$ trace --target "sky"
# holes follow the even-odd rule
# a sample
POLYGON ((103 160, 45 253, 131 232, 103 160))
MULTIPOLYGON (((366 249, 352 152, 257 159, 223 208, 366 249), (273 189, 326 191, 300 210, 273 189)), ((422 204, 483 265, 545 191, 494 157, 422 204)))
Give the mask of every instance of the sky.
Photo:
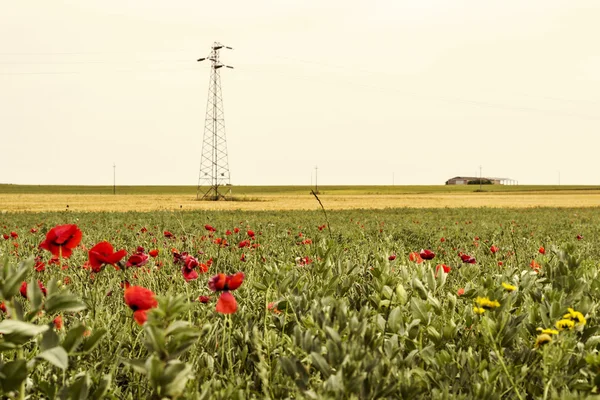
POLYGON ((155 0, 22 0, 1 3, 0 10, 0 183, 113 185, 113 171, 118 185, 196 185, 198 181, 210 68, 196 59, 207 56, 215 40, 234 49, 221 51, 221 59, 235 69, 220 69, 231 183, 235 185, 310 185, 318 172, 319 185, 434 185, 456 176, 485 176, 511 178, 522 184, 600 184, 600 171, 596 163, 600 141, 600 3, 596 0, 484 0, 257 0, 253 1, 155 0))

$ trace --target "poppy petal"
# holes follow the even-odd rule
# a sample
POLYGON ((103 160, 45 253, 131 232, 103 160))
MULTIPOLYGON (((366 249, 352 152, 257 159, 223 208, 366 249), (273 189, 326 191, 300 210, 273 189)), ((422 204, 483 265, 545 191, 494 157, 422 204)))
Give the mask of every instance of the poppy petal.
POLYGON ((234 296, 229 292, 223 292, 220 296, 217 302, 216 307, 216 311, 220 313, 227 314, 231 314, 236 312, 237 308, 237 303, 234 296))

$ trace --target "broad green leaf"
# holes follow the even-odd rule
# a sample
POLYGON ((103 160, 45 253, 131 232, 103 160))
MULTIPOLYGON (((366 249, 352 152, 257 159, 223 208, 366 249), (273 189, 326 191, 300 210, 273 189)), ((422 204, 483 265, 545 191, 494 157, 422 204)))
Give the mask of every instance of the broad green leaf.
POLYGON ((37 355, 37 357, 45 360, 49 362, 55 366, 64 370, 68 368, 68 355, 64 348, 60 346, 58 346, 51 349, 44 351, 37 355))
POLYGON ((102 377, 102 378, 91 395, 89 399, 99 400, 104 398, 108 391, 112 382, 112 376, 111 374, 107 374, 102 377))
POLYGON ((40 344, 40 350, 43 351, 53 348, 59 345, 60 341, 60 340, 54 329, 48 329, 43 335, 40 344))
POLYGON ((337 343, 341 343, 341 338, 338 332, 334 329, 328 326, 325 326, 324 328, 326 332, 331 339, 337 343))
POLYGON ((27 274, 31 269, 33 265, 33 259, 32 257, 21 264, 17 271, 11 271, 7 280, 5 281, 3 289, 3 295, 5 300, 9 300, 17 294, 23 281, 25 280, 27 274))
POLYGON ((78 345, 84 339, 83 335, 86 329, 85 325, 77 325, 69 330, 64 340, 63 339, 62 347, 69 353, 75 351, 78 345))
POLYGON ((0 333, 6 335, 15 334, 27 337, 33 337, 48 330, 50 326, 44 325, 40 326, 33 324, 16 320, 8 319, 4 319, 0 324, 0 333))
MULTIPOLYGON (((71 400, 84 400, 88 399, 89 392, 91 384, 91 379, 87 373, 81 373, 76 379, 72 385, 66 389, 66 395, 62 398, 67 398, 71 400)), ((63 392, 61 389, 61 394, 63 392)))
POLYGON ((400 325, 402 324, 402 312, 400 308, 401 307, 395 307, 390 313, 388 317, 388 328, 389 326, 391 332, 396 333, 398 333, 400 329, 400 325))
POLYGON ((40 288, 36 279, 32 278, 27 286, 27 296, 32 308, 32 312, 36 313, 41 307, 43 300, 43 294, 40 288))
POLYGON ((4 364, 0 370, 0 372, 3 376, 0 380, 0 384, 2 388, 5 393, 19 389, 20 385, 27 377, 28 373, 25 360, 19 359, 4 364))
POLYGON ((146 364, 146 361, 142 359, 124 359, 123 358, 122 363, 129 367, 130 367, 135 371, 142 374, 147 374, 146 364))
POLYGON ((68 293, 58 293, 46 299, 45 309, 48 314, 54 314, 64 312, 75 312, 84 310, 86 307, 84 303, 76 296, 72 294, 68 293))
POLYGON ((164 394, 168 396, 175 397, 179 396, 183 391, 188 380, 193 377, 191 366, 178 360, 175 360, 168 363, 163 373, 164 389, 164 394))
POLYGON ((325 359, 321 354, 314 352, 310 353, 313 365, 320 371, 324 378, 328 378, 329 377, 331 373, 331 369, 329 365, 325 359))

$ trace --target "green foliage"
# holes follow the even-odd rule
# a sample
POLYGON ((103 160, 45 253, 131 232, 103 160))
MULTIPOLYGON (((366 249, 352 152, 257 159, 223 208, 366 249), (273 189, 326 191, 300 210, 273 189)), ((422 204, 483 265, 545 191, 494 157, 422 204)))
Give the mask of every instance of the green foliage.
POLYGON ((7 397, 78 399, 196 398, 200 399, 293 398, 330 399, 429 398, 592 398, 600 389, 600 331, 597 324, 600 301, 599 238, 600 216, 599 209, 501 209, 389 210, 327 211, 327 229, 322 212, 206 212, 1 214, 0 225, 19 234, 18 238, 0 241, 0 294, 7 312, 0 314, 0 395, 7 397), (103 239, 133 255, 139 246, 160 251, 146 266, 116 270, 108 265, 97 275, 84 268, 88 253, 79 247, 70 258, 50 265, 50 255, 37 248, 47 231, 55 225, 75 221, 83 232, 82 246, 89 248, 103 239), (239 304, 236 313, 225 316, 214 311, 219 293, 212 293, 206 284, 210 276, 219 272, 230 274, 239 271, 245 274, 244 284, 232 293, 239 304), (150 289, 158 295, 159 307, 148 312, 148 322, 139 327, 123 299, 122 281, 150 289), (189 253, 205 264, 212 260, 208 273, 186 283, 170 250, 189 253), (570 308, 585 316, 586 323, 551 336, 551 341, 541 345, 537 328, 554 329, 570 308), (420 263, 409 260, 409 253, 428 248, 437 254, 433 260, 420 263), (479 314, 473 310, 478 297, 500 304, 479 314), (257 232, 250 246, 238 247, 239 242, 248 239, 247 229, 257 232), (476 258, 476 264, 463 264, 459 252, 476 258), (52 322, 60 314, 65 324, 58 331, 52 322), (45 272, 33 268, 37 261, 46 262, 45 272), (440 263, 452 268, 448 274, 435 268, 440 263), (21 283, 27 282, 26 299, 20 294, 21 283), (210 234, 203 225, 212 224, 218 231, 210 234), (207 304, 196 301, 200 295, 210 297, 207 304), (225 239, 229 245, 215 243, 217 238, 225 239), (162 234, 167 230, 175 235, 170 239, 162 234), (48 289, 45 296, 37 281, 48 289))
POLYGON ((151 312, 148 322, 144 324, 145 345, 150 355, 147 359, 124 359, 123 363, 139 373, 146 375, 152 390, 143 397, 156 399, 171 398, 179 398, 183 393, 187 383, 193 377, 192 366, 176 358, 189 349, 198 339, 200 331, 185 321, 175 319, 187 311, 186 299, 179 295, 178 297, 164 297, 159 300, 159 307, 151 312))

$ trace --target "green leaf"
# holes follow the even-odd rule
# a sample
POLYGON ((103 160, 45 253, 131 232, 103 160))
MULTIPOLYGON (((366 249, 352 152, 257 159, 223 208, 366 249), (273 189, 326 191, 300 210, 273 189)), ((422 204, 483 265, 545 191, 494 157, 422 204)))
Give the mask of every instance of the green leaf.
POLYGON ((37 315, 37 312, 41 307, 43 299, 43 294, 36 279, 32 278, 30 282, 28 283, 27 288, 27 296, 32 308, 32 312, 35 312, 37 315))
POLYGON ((91 384, 91 379, 87 373, 83 373, 78 376, 75 381, 67 390, 67 395, 62 398, 68 398, 71 400, 87 400, 91 384))
POLYGON ((0 370, 0 372, 3 376, 0 379, 0 384, 4 392, 8 392, 18 390, 21 384, 27 377, 28 373, 25 360, 19 359, 4 364, 0 370))
POLYGON ((76 296, 72 294, 68 293, 60 293, 50 297, 46 300, 45 309, 48 314, 52 314, 64 312, 77 312, 86 309, 85 304, 76 296))
POLYGON ((60 341, 59 337, 53 329, 48 329, 43 335, 40 344, 40 350, 43 351, 53 348, 59 345, 60 341))
POLYGON ((102 377, 102 378, 95 389, 93 393, 91 394, 90 399, 99 400, 104 398, 107 393, 110 386, 112 382, 112 376, 111 374, 107 374, 102 377))
POLYGON ((173 360, 167 364, 163 374, 162 381, 165 382, 164 386, 164 394, 168 396, 175 397, 180 396, 183 391, 188 380, 193 377, 191 366, 178 360, 173 360))
POLYGON ((45 325, 40 326, 33 324, 16 320, 6 319, 0 322, 0 333, 6 335, 15 334, 31 338, 39 334, 44 332, 49 329, 49 326, 45 325))
POLYGON ((332 371, 331 368, 325 359, 321 354, 315 352, 311 352, 310 354, 312 361, 313 365, 320 371, 324 378, 328 378, 331 374, 332 371))
POLYGON ((340 342, 341 344, 341 337, 340 337, 338 332, 332 328, 328 326, 325 326, 324 328, 329 337, 335 342, 339 344, 340 342))
POLYGON ((294 379, 296 378, 296 373, 295 364, 290 358, 286 357, 280 357, 280 364, 285 374, 294 379))
POLYGON ((108 331, 104 328, 101 328, 97 330, 88 338, 85 341, 83 345, 83 352, 88 352, 92 350, 98 345, 100 340, 108 331))
POLYGON ((146 375, 147 373, 146 365, 146 361, 142 359, 123 359, 122 362, 125 365, 131 368, 135 371, 142 374, 146 375))
POLYGON ((147 373, 148 378, 153 388, 159 388, 161 381, 161 377, 163 374, 164 366, 162 361, 155 355, 151 355, 146 361, 145 366, 147 373))
POLYGON ((60 346, 58 346, 51 349, 44 351, 37 355, 37 357, 45 360, 57 367, 64 370, 68 368, 68 355, 64 348, 60 346))
POLYGON ((9 277, 5 282, 2 290, 3 294, 5 300, 11 300, 18 292, 22 283, 25 279, 27 273, 33 265, 33 257, 30 257, 29 259, 21 263, 19 268, 16 272, 11 270, 8 275, 9 277))
POLYGON ((144 327, 145 334, 145 340, 146 344, 150 351, 160 354, 165 354, 165 340, 164 331, 155 326, 147 323, 144 327))
POLYGON ((69 353, 73 352, 81 342, 84 338, 83 339, 83 335, 86 329, 85 325, 77 325, 69 330, 64 340, 63 339, 62 347, 69 353))
POLYGON ((395 307, 390 313, 388 317, 388 325, 392 333, 397 333, 399 332, 402 321, 402 312, 400 308, 401 307, 395 307))

